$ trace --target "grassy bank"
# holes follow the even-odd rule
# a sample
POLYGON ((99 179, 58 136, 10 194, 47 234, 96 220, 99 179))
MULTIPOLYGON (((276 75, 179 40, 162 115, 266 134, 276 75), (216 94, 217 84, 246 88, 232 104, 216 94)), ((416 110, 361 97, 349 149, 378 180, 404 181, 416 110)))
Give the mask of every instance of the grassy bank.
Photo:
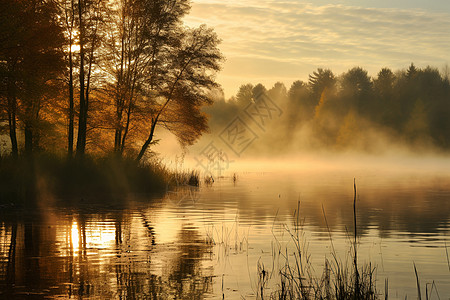
POLYGON ((68 197, 104 196, 108 197, 133 193, 149 194, 162 193, 175 184, 188 184, 196 174, 192 172, 183 172, 175 173, 159 162, 137 163, 134 160, 114 157, 87 157, 81 160, 77 159, 69 159, 46 155, 29 158, 18 158, 4 157, 0 158, 0 203, 30 204, 50 195, 55 198, 68 197))

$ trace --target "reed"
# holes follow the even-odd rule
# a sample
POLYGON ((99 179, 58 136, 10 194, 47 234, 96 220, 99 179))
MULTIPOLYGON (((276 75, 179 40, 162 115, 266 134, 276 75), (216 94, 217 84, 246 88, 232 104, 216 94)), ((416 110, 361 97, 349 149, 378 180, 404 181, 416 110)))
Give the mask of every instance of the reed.
POLYGON ((449 272, 450 270, 450 263, 448 251, 447 246, 445 241, 444 247, 445 245, 446 255, 447 261, 449 272))
MULTIPOLYGON (((257 270, 258 276, 257 299, 276 299, 283 300, 287 299, 316 300, 371 300, 382 299, 389 300, 389 280, 385 278, 384 295, 376 290, 376 267, 369 263, 361 265, 358 261, 357 198, 356 180, 354 180, 353 189, 353 217, 354 229, 351 240, 350 257, 343 262, 336 253, 324 208, 322 207, 324 219, 330 237, 332 260, 326 258, 321 275, 317 276, 313 268, 307 249, 307 243, 303 237, 301 230, 300 217, 300 200, 294 214, 294 229, 284 226, 294 247, 294 252, 290 256, 288 247, 277 243, 278 247, 273 251, 272 260, 281 259, 281 263, 273 263, 274 268, 270 272, 259 260, 257 270), (275 288, 269 289, 268 280, 276 274, 278 275, 278 281, 275 288)), ((435 295, 440 299, 439 293, 435 281, 425 284, 425 300, 429 300, 435 295)), ((422 300, 422 291, 417 267, 413 261, 417 292, 417 299, 422 300)), ((447 245, 445 244, 448 265, 450 270, 447 245)))
MULTIPOLYGON (((380 294, 377 293, 375 275, 376 268, 370 263, 361 266, 358 265, 357 234, 357 202, 356 183, 354 180, 353 214, 354 228, 352 243, 351 260, 351 266, 339 259, 334 247, 330 233, 330 238, 332 253, 332 260, 325 259, 325 261, 321 276, 317 276, 311 262, 310 256, 307 252, 307 244, 303 237, 299 223, 300 201, 294 215, 294 231, 286 226, 285 229, 294 245, 294 251, 292 255, 289 255, 289 250, 278 244, 278 248, 273 252, 279 255, 273 255, 273 259, 281 259, 278 270, 271 271, 278 273, 279 281, 275 289, 268 293, 266 292, 267 282, 270 272, 265 269, 263 264, 258 263, 258 276, 257 299, 300 299, 304 300, 317 299, 355 300, 360 299, 369 300, 380 299, 380 294)), ((324 217, 328 229, 326 216, 324 211, 324 217)), ((387 281, 386 283, 386 298, 387 300, 387 281)))
MULTIPOLYGON (((438 299, 440 299, 440 296, 436 285, 434 280, 430 283, 426 283, 425 286, 425 300, 427 300, 432 299, 433 291, 434 290, 436 294, 438 299), (430 289, 428 288, 430 285, 430 289)), ((416 279, 417 291, 418 295, 417 299, 420 300, 422 300, 421 286, 417 269, 415 264, 413 261, 413 265, 416 279)))
POLYGON ((413 263, 414 267, 415 276, 416 278, 417 290, 418 296, 418 300, 421 300, 422 299, 420 286, 420 282, 418 274, 415 263, 413 263))

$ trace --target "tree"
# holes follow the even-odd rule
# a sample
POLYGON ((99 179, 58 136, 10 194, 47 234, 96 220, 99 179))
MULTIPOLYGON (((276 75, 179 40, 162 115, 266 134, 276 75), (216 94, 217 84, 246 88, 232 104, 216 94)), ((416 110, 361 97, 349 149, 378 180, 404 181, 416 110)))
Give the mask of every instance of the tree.
POLYGON ((367 71, 359 67, 354 67, 342 75, 341 80, 341 93, 343 100, 349 109, 353 107, 360 113, 366 114, 370 114, 372 106, 372 83, 367 71))
POLYGON ((318 68, 316 72, 315 70, 312 75, 310 73, 308 84, 311 90, 312 96, 315 101, 320 101, 318 100, 322 97, 322 93, 326 90, 331 93, 334 89, 336 84, 336 78, 331 70, 327 69, 318 68))
MULTIPOLYGON (((448 129, 450 128, 450 124, 448 116, 450 111, 449 105, 449 88, 448 81, 440 73, 437 69, 428 66, 426 68, 419 70, 411 84, 415 87, 415 95, 411 100, 416 101, 410 104, 411 108, 410 111, 411 119, 413 115, 419 116, 421 106, 418 104, 423 104, 426 114, 425 122, 428 127, 426 131, 429 136, 431 136, 435 143, 441 146, 448 147, 449 139, 450 135, 448 129)), ((411 120, 405 120, 406 123, 411 120)))
POLYGON ((342 75, 342 80, 341 87, 344 93, 352 94, 357 96, 361 95, 365 95, 371 91, 372 85, 370 78, 366 70, 365 70, 360 67, 356 67, 351 69, 342 75))
POLYGON ((164 70, 171 49, 180 43, 178 34, 181 24, 181 19, 189 10, 188 2, 184 0, 173 1, 161 0, 121 0, 109 16, 110 24, 109 38, 106 42, 106 50, 108 59, 104 61, 107 70, 111 79, 108 85, 109 94, 113 100, 114 111, 113 115, 115 132, 114 137, 114 151, 120 156, 124 150, 134 115, 143 106, 142 101, 153 93, 157 89, 156 84, 160 83, 166 70, 164 70))
POLYGON ((236 100, 238 105, 244 107, 245 107, 250 103, 253 101, 253 90, 254 86, 252 84, 248 83, 248 84, 241 85, 236 95, 236 100))
POLYGON ((90 97, 93 83, 93 76, 98 53, 97 51, 101 44, 102 40, 102 35, 106 32, 103 27, 107 23, 103 20, 108 9, 108 1, 104 0, 78 0, 78 20, 77 27, 79 34, 79 102, 78 125, 78 131, 76 153, 77 157, 83 157, 86 150, 88 117, 90 97))
POLYGON ((291 141, 294 135, 297 125, 304 123, 311 118, 314 107, 309 106, 309 93, 306 84, 302 81, 299 80, 292 83, 291 87, 287 93, 287 97, 286 134, 287 141, 291 141))
POLYGON ((288 100, 289 98, 288 107, 288 116, 290 121, 290 127, 294 128, 295 122, 304 122, 313 118, 315 105, 310 96, 307 85, 302 81, 296 81, 292 83, 292 84, 288 92, 288 100))
POLYGON ((265 86, 263 84, 259 83, 257 85, 253 87, 252 92, 252 97, 253 101, 262 94, 267 92, 267 90, 265 86))
POLYGON ((19 75, 20 50, 22 49, 21 43, 24 38, 25 32, 22 21, 21 15, 22 13, 20 3, 13 1, 0 1, 0 55, 1 77, 2 86, 1 93, 2 106, 6 111, 8 118, 9 135, 11 143, 11 156, 18 157, 17 127, 17 95, 18 83, 16 79, 19 75))
POLYGON ((223 92, 220 88, 211 92, 211 97, 214 103, 210 106, 204 107, 203 111, 207 114, 209 118, 208 122, 210 133, 219 133, 228 125, 230 121, 237 116, 242 109, 237 104, 235 97, 225 100, 223 92))
POLYGON ((0 5, 0 102, 2 125, 7 121, 12 148, 12 154, 17 156, 19 152, 18 133, 23 128, 26 152, 31 152, 38 144, 41 136, 52 138, 59 137, 63 125, 51 130, 49 124, 62 124, 61 119, 68 125, 67 136, 68 156, 72 156, 76 138, 76 156, 83 157, 89 142, 94 137, 99 139, 95 145, 102 144, 105 152, 113 131, 114 150, 121 155, 128 146, 146 141, 140 148, 139 160, 153 141, 154 131, 160 126, 174 133, 183 145, 191 144, 202 132, 207 130, 206 117, 200 110, 201 106, 211 103, 211 89, 217 87, 214 77, 222 57, 217 47, 219 40, 213 31, 204 26, 194 29, 184 28, 182 18, 189 10, 189 0, 34 0, 1 0, 0 5), (59 85, 65 81, 65 88, 59 85), (65 96, 64 104, 60 103, 65 96))
POLYGON ((374 89, 379 96, 385 98, 391 97, 392 95, 393 90, 395 81, 395 76, 393 72, 388 68, 384 68, 379 71, 379 72, 376 79, 374 81, 374 89))
POLYGON ((4 61, 0 62, 0 75, 2 79, 1 81, 2 85, 0 98, 1 102, 1 109, 6 112, 8 124, 9 134, 11 145, 11 153, 14 158, 18 156, 17 127, 16 123, 17 121, 17 103, 15 75, 16 71, 16 64, 17 60, 13 57, 10 57, 4 61))
POLYGON ((307 87, 306 83, 300 80, 298 80, 293 82, 288 92, 288 96, 290 100, 295 102, 300 101, 301 97, 300 97, 303 93, 303 92, 307 87))
POLYGON ((62 51, 63 37, 57 14, 58 10, 54 2, 34 0, 30 1, 12 1, 2 2, 2 6, 6 4, 6 7, 0 7, 1 10, 5 9, 8 13, 8 17, 2 20, 2 34, 0 39, 4 41, 0 56, 0 60, 6 66, 3 79, 6 83, 7 105, 12 151, 13 156, 18 156, 18 147, 16 133, 16 122, 19 118, 24 125, 25 145, 25 152, 31 154, 34 147, 38 145, 41 121, 40 112, 46 101, 50 99, 49 94, 54 90, 54 86, 63 70, 62 51))
POLYGON ((208 91, 218 86, 214 79, 214 73, 220 69, 221 53, 217 47, 220 41, 214 31, 203 25, 198 28, 183 30, 179 39, 180 43, 178 47, 173 47, 169 53, 164 75, 154 82, 155 96, 148 99, 147 113, 150 120, 147 138, 141 148, 136 160, 140 162, 154 138, 156 126, 160 124, 174 134, 182 145, 192 144, 207 128, 207 117, 200 112, 200 106, 210 104, 211 100, 208 96, 208 91))
POLYGON ((74 51, 76 35, 75 29, 76 13, 76 9, 75 0, 61 0, 60 7, 60 13, 63 18, 62 26, 63 26, 65 30, 66 44, 66 56, 68 71, 67 85, 68 91, 68 125, 67 142, 68 156, 71 157, 73 156, 74 136, 74 122, 75 112, 74 101, 74 74, 75 70, 74 61, 74 51))
POLYGON ((396 77, 392 71, 388 68, 382 68, 378 73, 377 78, 373 82, 374 94, 375 96, 373 110, 372 115, 373 113, 372 119, 385 124, 392 124, 393 120, 396 116, 393 116, 395 109, 392 108, 395 106, 394 99, 394 90, 396 82, 396 77))
POLYGON ((413 63, 411 63, 411 64, 407 70, 406 73, 406 77, 410 80, 414 78, 417 74, 419 70, 417 69, 413 63))
POLYGON ((288 96, 287 91, 287 90, 284 84, 280 82, 276 82, 273 87, 269 90, 267 91, 267 95, 274 101, 280 104, 286 102, 288 96))

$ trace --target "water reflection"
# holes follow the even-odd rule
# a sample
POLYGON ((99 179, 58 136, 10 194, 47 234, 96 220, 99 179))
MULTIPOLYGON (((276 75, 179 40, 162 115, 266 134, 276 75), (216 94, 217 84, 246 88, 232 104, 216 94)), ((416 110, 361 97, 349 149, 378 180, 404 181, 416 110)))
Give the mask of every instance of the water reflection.
MULTIPOLYGON (((353 173, 298 173, 281 176, 277 173, 242 173, 237 182, 230 177, 216 180, 214 184, 199 189, 186 189, 167 194, 163 199, 130 199, 119 205, 83 203, 79 205, 55 205, 30 211, 18 208, 0 210, 0 294, 1 298, 21 299, 25 295, 50 298, 131 299, 139 298, 162 299, 196 299, 225 297, 226 299, 255 298, 256 265, 260 261, 272 266, 274 243, 290 244, 284 225, 292 226, 295 221, 301 224, 313 260, 319 271, 326 255, 330 254, 329 230, 338 254, 347 255, 349 247, 347 233, 352 231, 353 173), (294 221, 294 212, 300 207, 300 219, 294 221)), ((450 246, 448 235, 450 227, 450 176, 438 176, 373 174, 367 173, 357 174, 358 194, 359 259, 376 263, 381 281, 390 278, 389 286, 401 299, 416 286, 411 262, 416 263, 424 282, 435 280, 442 295, 450 293, 445 245, 450 246)))
MULTIPOLYGON (((204 209, 215 211, 233 207, 239 210, 240 221, 252 223, 265 223, 277 216, 281 220, 289 222, 300 201, 301 217, 305 224, 313 226, 316 232, 328 232, 323 213, 325 211, 329 228, 333 231, 352 231, 353 221, 353 183, 354 173, 337 172, 328 174, 308 172, 304 173, 285 174, 271 173, 246 174, 246 179, 252 183, 238 181, 236 188, 231 180, 223 184, 224 186, 205 189, 202 194, 204 209)), ((360 234, 366 234, 371 228, 377 228, 379 235, 386 238, 401 232, 405 232, 418 236, 423 233, 441 233, 449 228, 450 208, 450 175, 430 176, 426 174, 403 174, 399 176, 388 174, 366 173, 356 176, 358 192, 358 223, 360 234)))
POLYGON ((0 243, 1 241, 0 296, 21 299, 25 294, 37 297, 48 296, 61 296, 70 298, 87 297, 94 299, 116 298, 123 299, 148 298, 159 299, 169 298, 202 299, 204 294, 211 293, 212 271, 204 267, 202 261, 211 251, 211 245, 206 244, 198 229, 185 222, 178 228, 172 228, 176 233, 171 243, 160 243, 154 229, 151 210, 137 213, 125 210, 120 212, 90 213, 48 210, 35 214, 16 212, 2 213, 0 243))

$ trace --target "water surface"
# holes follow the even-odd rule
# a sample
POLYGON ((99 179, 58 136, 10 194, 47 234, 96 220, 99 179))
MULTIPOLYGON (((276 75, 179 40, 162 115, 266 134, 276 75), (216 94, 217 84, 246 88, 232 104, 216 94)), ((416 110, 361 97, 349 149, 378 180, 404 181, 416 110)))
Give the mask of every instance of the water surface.
POLYGON ((300 229, 305 253, 309 254, 316 273, 320 275, 326 258, 331 259, 333 252, 343 261, 349 260, 353 230, 353 178, 356 177, 358 193, 357 208, 358 251, 360 264, 371 262, 376 269, 378 291, 384 292, 384 281, 388 277, 390 299, 416 298, 417 294, 413 263, 416 265, 424 291, 425 284, 434 282, 442 299, 448 299, 450 292, 450 271, 447 258, 446 246, 450 246, 450 175, 444 171, 396 171, 388 172, 364 168, 353 168, 350 172, 334 169, 258 172, 237 172, 237 182, 230 176, 219 178, 210 186, 203 185, 199 188, 181 188, 156 199, 133 194, 120 201, 100 202, 88 198, 76 205, 66 205, 56 201, 32 210, 6 206, 0 211, 0 296, 19 300, 25 295, 41 299, 74 298, 105 299, 109 298, 198 299, 255 299, 257 291, 257 266, 259 262, 272 275, 266 289, 268 293, 277 285, 277 249, 287 249, 287 253, 294 252, 289 230, 300 229))

